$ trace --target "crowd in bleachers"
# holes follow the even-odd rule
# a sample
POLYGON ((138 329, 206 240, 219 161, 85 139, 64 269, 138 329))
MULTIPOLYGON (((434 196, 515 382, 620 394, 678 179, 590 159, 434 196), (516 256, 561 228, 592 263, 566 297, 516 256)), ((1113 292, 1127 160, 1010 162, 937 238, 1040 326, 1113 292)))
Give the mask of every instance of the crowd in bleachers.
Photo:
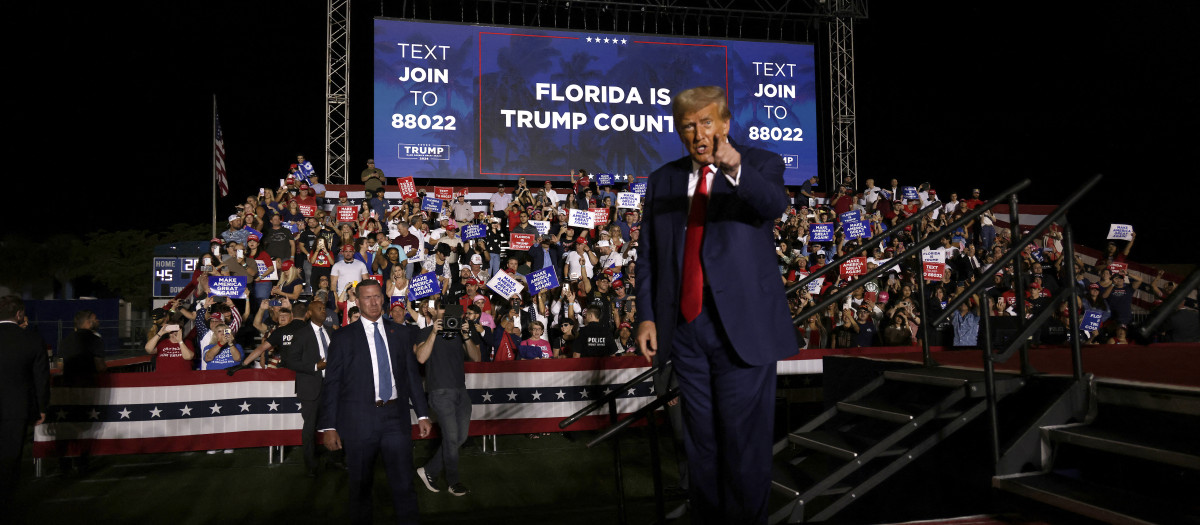
MULTIPOLYGON (((466 200, 465 190, 442 202, 442 213, 422 210, 424 190, 413 200, 388 199, 386 176, 370 162, 360 176, 366 190, 361 199, 344 191, 327 191, 318 174, 300 157, 280 188, 265 188, 241 202, 198 265, 192 284, 156 315, 157 323, 146 350, 179 354, 179 338, 194 349, 198 368, 223 368, 237 364, 286 317, 304 319, 311 301, 326 304, 324 324, 332 330, 356 320, 355 282, 378 278, 391 300, 387 314, 395 320, 422 328, 432 324, 438 305, 462 304, 465 322, 476 334, 484 361, 609 355, 636 352, 634 319, 640 216, 639 208, 618 208, 617 193, 630 190, 626 184, 600 185, 584 170, 573 171, 568 186, 521 178, 513 185, 499 183, 487 199, 466 200), (562 285, 531 295, 529 286, 505 298, 486 286, 501 271, 526 285, 525 274, 552 266, 562 285), (247 300, 210 295, 208 276, 244 276, 249 280, 247 300), (568 210, 606 208, 608 220, 589 230, 568 225, 568 210), (414 300, 409 293, 409 280, 432 272, 442 293, 414 300), (510 243, 514 232, 534 235, 533 247, 516 250, 510 243), (470 223, 486 226, 485 236, 463 241, 461 231, 470 223), (338 221, 337 206, 355 206, 354 219, 338 221)), ((1013 245, 1010 231, 990 211, 945 236, 933 249, 945 263, 942 279, 926 281, 926 316, 932 318, 976 279, 988 279, 986 306, 971 298, 944 322, 929 329, 930 344, 963 347, 977 346, 981 311, 1000 317, 1018 316, 1015 282, 1022 281, 1026 316, 1035 315, 1059 294, 1074 290, 1082 296, 1082 307, 1100 317, 1097 328, 1072 331, 1065 302, 1037 338, 1040 343, 1064 343, 1075 334, 1090 343, 1127 342, 1134 290, 1145 284, 1160 298, 1171 292, 1170 282, 1141 282, 1126 269, 1109 270, 1128 256, 1134 242, 1110 243, 1107 253, 1092 266, 1075 257, 1076 283, 1067 280, 1062 234, 1054 228, 1022 252, 1022 273, 993 265, 1013 245)), ((894 179, 884 188, 869 179, 858 189, 849 180, 823 196, 815 191, 816 177, 791 191, 794 204, 777 220, 775 231, 781 285, 790 285, 875 236, 887 236, 865 259, 867 272, 914 244, 917 235, 938 232, 985 202, 978 188, 967 193, 939 192, 927 183, 909 188, 894 179), (894 228, 900 221, 930 206, 936 207, 914 226, 894 228), (810 238, 812 224, 826 224, 833 233, 828 242, 810 238)), ((867 284, 836 269, 788 299, 794 316, 842 287, 862 283, 843 303, 832 305, 797 328, 797 348, 833 348, 919 344, 921 335, 918 279, 923 276, 917 256, 867 284)), ((1172 341, 1196 336, 1186 314, 1158 338, 1172 341)), ((259 366, 276 366, 278 358, 268 350, 255 360, 259 366)))

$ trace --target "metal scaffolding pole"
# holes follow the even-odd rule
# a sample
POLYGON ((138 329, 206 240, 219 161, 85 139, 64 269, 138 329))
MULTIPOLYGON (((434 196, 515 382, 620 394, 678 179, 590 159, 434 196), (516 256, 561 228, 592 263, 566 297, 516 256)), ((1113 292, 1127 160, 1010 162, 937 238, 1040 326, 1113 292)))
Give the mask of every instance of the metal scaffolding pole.
POLYGON ((829 191, 833 191, 848 178, 852 188, 857 189, 857 171, 854 54, 853 22, 855 18, 865 16, 865 0, 831 0, 827 3, 832 17, 827 23, 830 93, 830 158, 831 162, 829 191))
POLYGON ((339 184, 349 184, 349 102, 348 97, 350 57, 350 0, 327 0, 327 34, 325 162, 328 183, 339 184))

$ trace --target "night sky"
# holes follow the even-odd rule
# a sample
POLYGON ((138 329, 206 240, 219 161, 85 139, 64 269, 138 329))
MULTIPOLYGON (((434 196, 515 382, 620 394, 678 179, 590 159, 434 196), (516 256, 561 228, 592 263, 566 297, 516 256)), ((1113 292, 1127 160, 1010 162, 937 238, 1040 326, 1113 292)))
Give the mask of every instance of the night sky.
MULTIPOLYGON (((1004 2, 870 2, 870 18, 855 25, 859 178, 898 179, 906 185, 930 180, 942 195, 981 186, 986 196, 1028 176, 1035 184, 1022 195, 1022 203, 1056 204, 1089 177, 1102 172, 1106 178, 1072 216, 1079 241, 1100 247, 1109 222, 1132 223, 1140 236, 1131 258, 1142 263, 1196 263, 1200 258, 1196 242, 1177 242, 1177 235, 1197 224, 1192 215, 1194 163, 1200 69, 1196 57, 1200 8, 1192 2, 1090 2, 1084 7, 1004 2)), ((12 19, 31 26, 33 34, 9 52, 15 79, 24 81, 8 104, 18 126, 12 189, 2 213, 6 224, 28 224, 38 233, 85 232, 93 228, 118 229, 210 220, 211 95, 217 94, 226 139, 232 195, 219 202, 223 215, 238 200, 282 176, 297 153, 305 153, 321 170, 324 154, 325 2, 228 1, 21 5, 12 19)), ((370 19, 379 3, 356 4, 351 93, 352 171, 356 176, 370 152, 370 19)))

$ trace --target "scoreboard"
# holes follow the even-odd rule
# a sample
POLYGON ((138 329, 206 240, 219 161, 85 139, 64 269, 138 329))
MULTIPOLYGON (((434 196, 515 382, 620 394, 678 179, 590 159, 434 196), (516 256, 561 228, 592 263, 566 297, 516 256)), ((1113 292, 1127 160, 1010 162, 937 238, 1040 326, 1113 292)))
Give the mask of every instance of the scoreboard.
POLYGON ((172 298, 191 282, 192 275, 197 266, 199 258, 195 257, 154 257, 153 264, 152 296, 156 298, 172 298))

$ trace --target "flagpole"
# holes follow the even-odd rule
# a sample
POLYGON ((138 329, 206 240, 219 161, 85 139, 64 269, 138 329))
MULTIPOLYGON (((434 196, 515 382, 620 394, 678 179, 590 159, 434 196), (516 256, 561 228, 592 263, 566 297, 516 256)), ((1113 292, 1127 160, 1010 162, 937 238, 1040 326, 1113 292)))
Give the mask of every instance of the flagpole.
MULTIPOLYGON (((217 171, 215 150, 211 156, 212 164, 212 223, 211 227, 212 233, 212 238, 216 238, 217 206, 217 171)), ((212 130, 210 136, 214 142, 217 132, 216 128, 217 124, 216 121, 217 103, 214 92, 213 97, 212 130)), ((211 149, 215 148, 215 144, 209 147, 211 149)))

